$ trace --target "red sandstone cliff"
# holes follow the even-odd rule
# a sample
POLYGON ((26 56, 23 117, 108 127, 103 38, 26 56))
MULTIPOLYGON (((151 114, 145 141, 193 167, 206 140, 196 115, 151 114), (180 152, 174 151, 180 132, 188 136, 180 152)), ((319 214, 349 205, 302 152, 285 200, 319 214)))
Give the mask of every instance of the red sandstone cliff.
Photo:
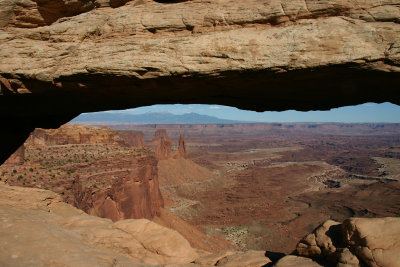
POLYGON ((121 131, 117 133, 121 138, 128 146, 135 147, 144 147, 145 145, 143 134, 143 132, 137 131, 121 131))
POLYGON ((151 140, 150 145, 152 146, 156 146, 160 145, 162 138, 164 138, 164 141, 171 144, 171 146, 176 144, 168 135, 166 129, 157 129, 155 133, 155 135, 153 139, 151 140))
POLYGON ((30 136, 26 142, 29 145, 53 145, 76 144, 110 143, 124 144, 124 142, 117 133, 110 128, 106 127, 100 127, 81 125, 76 125, 66 124, 57 129, 36 129, 32 132, 30 136))
POLYGON ((187 157, 187 154, 186 147, 183 134, 181 132, 179 139, 179 143, 178 152, 179 156, 183 157, 187 157))
POLYGON ((72 204, 90 214, 110 219, 116 221, 123 219, 133 219, 144 218, 151 219, 160 213, 160 209, 165 205, 159 188, 157 162, 154 156, 144 156, 133 160, 132 163, 133 168, 126 177, 119 178, 113 181, 110 179, 109 183, 105 185, 101 188, 95 187, 89 182, 80 180, 78 175, 74 181, 62 187, 63 192, 57 192, 62 194, 66 202, 72 204))
POLYGON ((155 154, 157 159, 160 160, 162 160, 170 158, 172 154, 172 143, 165 138, 166 137, 161 137, 160 141, 158 145, 155 150, 155 154))

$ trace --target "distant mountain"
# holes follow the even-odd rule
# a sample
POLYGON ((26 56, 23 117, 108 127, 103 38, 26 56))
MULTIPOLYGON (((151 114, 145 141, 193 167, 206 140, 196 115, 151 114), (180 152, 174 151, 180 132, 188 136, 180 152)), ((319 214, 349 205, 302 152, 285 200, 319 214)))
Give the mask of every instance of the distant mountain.
POLYGON ((158 113, 130 114, 117 112, 98 112, 94 113, 85 113, 80 115, 71 121, 73 123, 85 123, 95 125, 105 125, 128 124, 128 123, 135 124, 226 124, 239 123, 242 121, 236 121, 232 120, 222 119, 216 117, 194 113, 188 113, 181 115, 177 115, 166 112, 158 113))

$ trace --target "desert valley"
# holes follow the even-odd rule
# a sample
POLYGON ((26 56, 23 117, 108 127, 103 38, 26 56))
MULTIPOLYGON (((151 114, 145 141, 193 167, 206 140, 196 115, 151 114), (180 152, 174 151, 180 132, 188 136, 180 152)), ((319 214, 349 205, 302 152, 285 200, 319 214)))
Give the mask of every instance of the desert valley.
MULTIPOLYGON (((352 217, 365 218, 398 217, 400 213, 400 124, 370 124, 276 123, 272 124, 135 125, 128 124, 116 125, 112 128, 73 124, 67 124, 55 130, 36 129, 27 140, 0 168, 0 179, 8 185, 42 189, 55 192, 63 201, 90 215, 109 219, 115 222, 123 222, 127 219, 149 219, 157 224, 176 231, 196 250, 200 259, 223 252, 230 251, 238 253, 260 252, 265 260, 251 265, 235 260, 237 265, 226 266, 264 266, 286 254, 299 254, 305 256, 316 256, 301 251, 301 245, 307 235, 323 223, 330 220, 341 222, 352 217)), ((166 264, 168 260, 142 256, 126 253, 131 258, 150 264, 166 264)), ((333 262, 318 256, 314 258, 327 267, 333 262)), ((199 260, 197 264, 213 265, 219 263, 199 260)), ((363 265, 363 257, 354 252, 363 265)), ((188 262, 196 262, 193 256, 188 262)), ((223 253, 218 260, 228 255, 223 253)))

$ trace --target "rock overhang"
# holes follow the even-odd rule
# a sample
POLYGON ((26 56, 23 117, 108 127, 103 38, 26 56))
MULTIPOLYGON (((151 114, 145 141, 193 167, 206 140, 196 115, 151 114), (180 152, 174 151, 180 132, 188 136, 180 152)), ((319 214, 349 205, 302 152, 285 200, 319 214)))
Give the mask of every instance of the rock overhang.
MULTIPOLYGON (((20 136, 18 143, 35 127, 57 127, 80 113, 112 109, 123 109, 155 104, 180 103, 222 104, 255 111, 296 109, 301 110, 325 110, 341 106, 372 102, 385 102, 400 103, 399 85, 400 81, 400 2, 394 0, 366 1, 346 0, 325 1, 309 0, 290 1, 282 0, 253 0, 243 3, 231 0, 207 1, 199 0, 174 2, 145 0, 123 1, 87 1, 81 5, 55 5, 54 9, 73 8, 57 13, 60 17, 54 21, 44 20, 41 13, 34 12, 47 1, 30 1, 32 5, 25 7, 25 16, 21 16, 21 0, 7 0, 0 8, 0 82, 1 86, 0 107, 2 120, 5 126, 2 135, 4 139, 20 136)), ((17 145, 3 145, 2 151, 16 150, 17 145)))

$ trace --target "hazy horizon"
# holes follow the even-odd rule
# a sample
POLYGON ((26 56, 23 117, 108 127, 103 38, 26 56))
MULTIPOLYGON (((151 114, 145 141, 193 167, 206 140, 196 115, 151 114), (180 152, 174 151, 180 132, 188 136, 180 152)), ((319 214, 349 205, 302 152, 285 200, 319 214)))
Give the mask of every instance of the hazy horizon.
POLYGON ((259 112, 243 110, 233 107, 218 105, 192 104, 181 104, 159 105, 148 106, 124 110, 118 110, 104 111, 101 113, 108 113, 112 112, 137 115, 149 113, 163 113, 167 112, 176 115, 183 115, 189 113, 196 113, 202 115, 207 115, 221 119, 232 120, 243 122, 268 123, 350 123, 400 123, 400 106, 386 102, 381 104, 373 103, 366 103, 354 106, 348 106, 332 109, 328 111, 310 111, 304 112, 291 110, 278 112, 274 111, 259 112))

